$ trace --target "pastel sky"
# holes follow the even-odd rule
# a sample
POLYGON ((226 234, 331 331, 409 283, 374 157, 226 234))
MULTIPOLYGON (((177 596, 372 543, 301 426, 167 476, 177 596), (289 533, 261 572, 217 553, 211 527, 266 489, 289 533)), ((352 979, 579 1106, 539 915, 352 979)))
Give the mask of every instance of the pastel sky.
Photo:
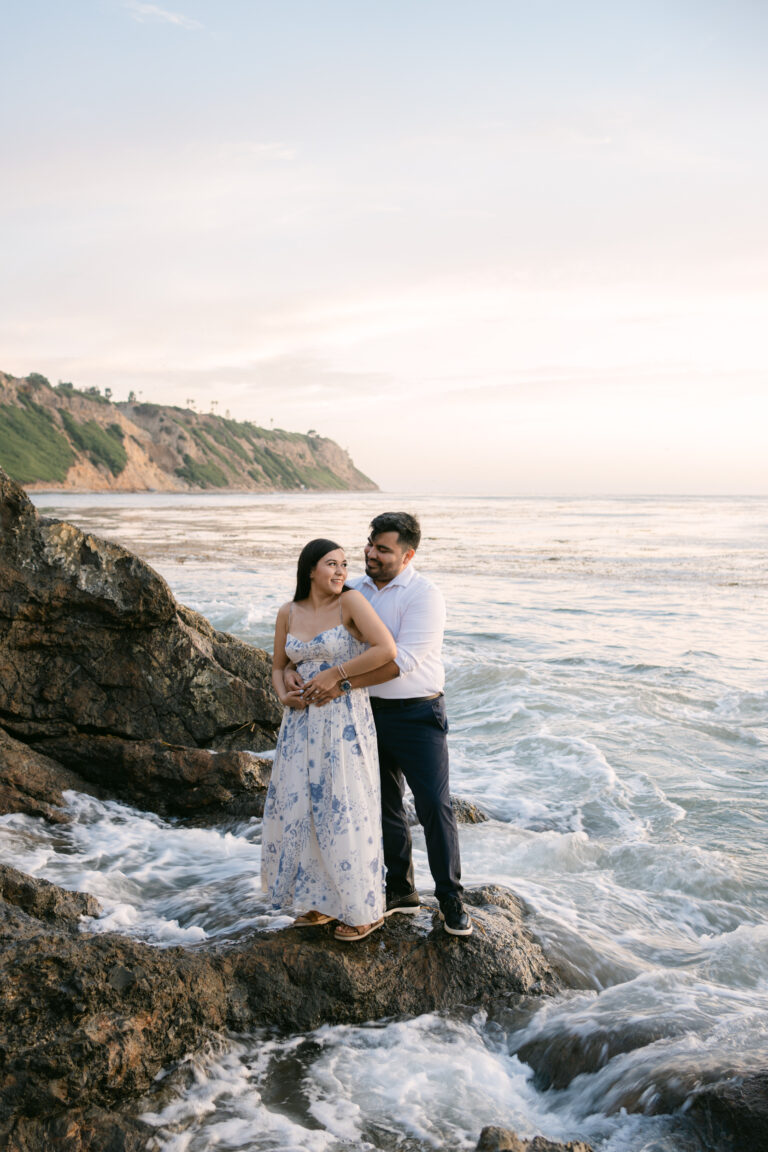
POLYGON ((761 0, 170 0, 29 0, 4 6, 0 205, 3 269, 0 285, 0 370, 110 388, 119 400, 132 388, 146 400, 210 408, 262 424, 330 435, 386 490, 490 494, 768 493, 768 4, 761 0))

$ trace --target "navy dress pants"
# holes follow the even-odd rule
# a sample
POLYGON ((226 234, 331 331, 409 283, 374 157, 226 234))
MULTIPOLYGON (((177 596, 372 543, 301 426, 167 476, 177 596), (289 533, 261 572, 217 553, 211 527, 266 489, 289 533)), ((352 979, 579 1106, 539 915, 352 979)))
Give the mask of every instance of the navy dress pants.
POLYGON ((383 840, 387 897, 406 895, 415 889, 410 830, 403 806, 404 780, 413 792, 417 817, 424 829, 428 859, 438 899, 450 894, 462 893, 458 832, 449 792, 449 762, 446 736, 448 728, 444 695, 432 699, 402 701, 371 699, 376 727, 381 778, 383 840))

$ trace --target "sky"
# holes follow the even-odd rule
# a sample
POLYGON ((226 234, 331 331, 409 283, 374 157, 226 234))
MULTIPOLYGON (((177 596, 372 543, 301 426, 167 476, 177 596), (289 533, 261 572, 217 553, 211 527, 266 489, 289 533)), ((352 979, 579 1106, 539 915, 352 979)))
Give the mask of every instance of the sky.
POLYGON ((261 0, 27 0, 3 5, 0 214, 0 370, 112 389, 113 396, 186 406, 334 438, 385 491, 511 495, 768 494, 768 4, 763 0, 261 0))

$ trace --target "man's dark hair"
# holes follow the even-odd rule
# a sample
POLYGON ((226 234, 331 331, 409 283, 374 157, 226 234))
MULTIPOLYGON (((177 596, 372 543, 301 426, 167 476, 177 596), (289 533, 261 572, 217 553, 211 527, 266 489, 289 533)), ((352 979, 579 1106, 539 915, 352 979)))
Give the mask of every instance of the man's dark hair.
POLYGON ((418 549, 421 538, 421 529, 417 517, 405 512, 387 512, 376 516, 371 522, 370 527, 372 539, 385 532, 398 532, 398 543, 406 548, 418 549))
MULTIPOLYGON (((294 601, 306 600, 309 596, 311 589, 311 576, 312 572, 321 559, 329 553, 341 549, 340 545, 331 540, 324 538, 317 538, 307 543, 301 551, 297 565, 297 581, 294 601)), ((348 591, 349 587, 345 583, 341 591, 348 591)))

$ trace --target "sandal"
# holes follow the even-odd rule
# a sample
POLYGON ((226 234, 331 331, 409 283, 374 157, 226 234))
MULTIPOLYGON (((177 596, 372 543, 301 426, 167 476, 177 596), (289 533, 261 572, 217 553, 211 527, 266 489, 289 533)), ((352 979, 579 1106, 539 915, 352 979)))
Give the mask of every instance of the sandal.
POLYGON ((320 912, 316 910, 311 910, 295 918, 291 926, 298 928, 321 926, 332 922, 336 918, 320 912))
POLYGON ((334 932, 334 939, 345 942, 354 942, 363 939, 369 935, 384 924, 384 916, 378 920, 368 924, 356 926, 350 925, 345 923, 341 923, 334 932))

